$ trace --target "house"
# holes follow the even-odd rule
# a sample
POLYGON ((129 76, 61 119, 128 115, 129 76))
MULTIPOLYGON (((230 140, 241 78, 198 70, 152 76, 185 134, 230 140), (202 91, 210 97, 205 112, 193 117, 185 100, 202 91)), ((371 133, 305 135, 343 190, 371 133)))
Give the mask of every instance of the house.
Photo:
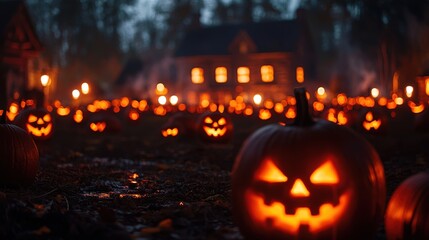
POLYGON ((305 20, 299 18, 290 20, 275 21, 225 25, 193 29, 184 36, 183 41, 179 44, 175 54, 176 70, 176 83, 175 90, 178 96, 187 104, 198 104, 205 99, 214 102, 223 104, 240 95, 246 101, 250 101, 256 93, 264 97, 262 98, 281 101, 285 96, 293 94, 293 88, 301 84, 311 85, 315 72, 314 53, 310 35, 305 20))
MULTIPOLYGON (((26 7, 23 1, 0 1, 0 86, 1 96, 6 90, 6 95, 8 100, 21 98, 24 93, 36 86, 40 84, 40 74, 35 75, 33 60, 38 58, 43 48, 41 43, 36 33, 26 7)), ((2 97, 3 104, 7 101, 2 97)))

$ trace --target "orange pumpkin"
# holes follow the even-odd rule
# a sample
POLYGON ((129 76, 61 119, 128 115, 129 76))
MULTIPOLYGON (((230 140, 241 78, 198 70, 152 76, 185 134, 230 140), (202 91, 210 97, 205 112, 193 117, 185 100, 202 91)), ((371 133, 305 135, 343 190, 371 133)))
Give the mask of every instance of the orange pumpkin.
POLYGON ((385 218, 385 225, 386 237, 390 240, 407 239, 422 240, 429 239, 429 172, 422 172, 410 177, 400 184, 398 188, 394 192, 389 201, 385 218))
POLYGON ((385 183, 383 166, 376 151, 366 140, 348 128, 324 120, 314 121, 309 114, 305 88, 295 89, 297 104, 297 115, 294 124, 283 126, 276 124, 268 125, 256 131, 246 140, 237 157, 232 172, 232 203, 234 216, 241 231, 246 238, 263 239, 370 239, 383 215, 385 199, 385 183))
POLYGON ((217 112, 207 112, 201 115, 198 121, 197 127, 197 131, 202 141, 214 143, 223 143, 227 142, 232 138, 233 132, 233 125, 232 121, 229 116, 223 113, 217 112))
POLYGON ((35 142, 29 134, 21 128, 11 124, 0 124, 0 185, 15 186, 22 186, 31 184, 34 180, 38 171, 39 165, 39 153, 35 142))
POLYGON ((46 140, 51 138, 53 134, 54 130, 54 125, 53 118, 50 112, 43 108, 39 108, 33 109, 34 108, 24 110, 19 113, 14 122, 17 125, 25 130, 32 135, 35 140, 46 140))

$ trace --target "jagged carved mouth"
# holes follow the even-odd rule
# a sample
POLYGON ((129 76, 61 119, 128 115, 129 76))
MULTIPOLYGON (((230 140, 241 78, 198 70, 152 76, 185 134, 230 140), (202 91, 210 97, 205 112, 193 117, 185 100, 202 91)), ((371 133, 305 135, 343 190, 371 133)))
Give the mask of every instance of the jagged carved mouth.
POLYGON ((203 128, 206 134, 209 136, 217 137, 225 135, 227 129, 226 127, 220 128, 213 128, 205 126, 203 128))
POLYGON ((276 201, 272 201, 268 202, 264 200, 263 196, 248 189, 245 194, 246 204, 249 214, 253 221, 257 222, 258 224, 267 228, 274 228, 282 231, 288 233, 296 234, 303 227, 307 228, 310 233, 315 233, 334 225, 340 218, 346 210, 350 197, 350 193, 345 193, 340 196, 338 204, 325 203, 320 205, 319 209, 311 211, 309 207, 299 207, 294 210, 288 209, 283 203, 276 201))
POLYGON ((26 124, 27 129, 29 133, 37 137, 46 136, 50 134, 52 130, 52 124, 50 123, 45 127, 33 127, 32 125, 28 124, 26 124))

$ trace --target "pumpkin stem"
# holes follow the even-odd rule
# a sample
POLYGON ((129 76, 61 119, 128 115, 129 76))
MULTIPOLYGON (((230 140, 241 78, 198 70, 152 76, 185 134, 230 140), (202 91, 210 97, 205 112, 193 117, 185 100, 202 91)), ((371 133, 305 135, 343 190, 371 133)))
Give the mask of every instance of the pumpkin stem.
POLYGON ((301 88, 296 88, 294 89, 294 93, 296 101, 296 108, 297 114, 294 122, 293 125, 298 126, 303 126, 301 127, 308 126, 309 126, 315 123, 309 112, 308 100, 306 94, 306 89, 303 87, 299 87, 301 88))

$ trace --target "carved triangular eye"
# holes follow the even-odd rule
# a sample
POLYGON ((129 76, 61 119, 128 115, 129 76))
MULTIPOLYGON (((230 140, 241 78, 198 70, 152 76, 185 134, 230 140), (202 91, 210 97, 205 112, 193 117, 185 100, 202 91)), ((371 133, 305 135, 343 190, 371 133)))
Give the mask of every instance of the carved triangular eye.
POLYGON ((257 180, 268 182, 286 182, 288 179, 279 168, 275 165, 271 159, 266 159, 258 169, 255 174, 256 181, 257 180))
POLYGON ((28 122, 31 123, 36 122, 38 119, 38 117, 34 115, 30 114, 32 115, 29 115, 28 122))
POLYGON ((43 118, 44 121, 46 122, 50 122, 51 120, 51 116, 48 114, 46 114, 43 118))
POLYGON ((210 117, 206 117, 204 120, 205 123, 208 124, 212 124, 213 122, 213 121, 210 117))
POLYGON ((218 124, 221 125, 221 126, 226 124, 226 119, 222 117, 222 118, 219 119, 218 124))
POLYGON ((331 161, 327 161, 319 167, 312 173, 310 177, 310 181, 314 184, 335 184, 339 182, 339 178, 336 170, 332 162, 331 161))

